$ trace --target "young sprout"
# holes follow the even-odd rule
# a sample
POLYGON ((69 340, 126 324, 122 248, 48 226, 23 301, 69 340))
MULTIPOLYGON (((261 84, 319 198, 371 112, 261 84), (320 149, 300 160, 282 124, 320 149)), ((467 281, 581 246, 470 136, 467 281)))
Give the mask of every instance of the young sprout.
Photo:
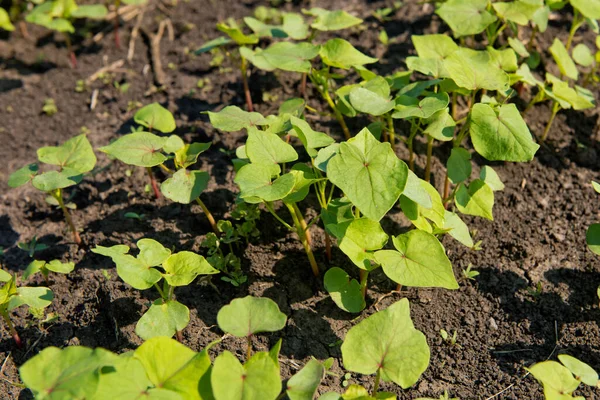
POLYGON ((457 333, 456 329, 451 336, 445 329, 441 329, 440 332, 440 336, 442 337, 443 341, 447 343, 452 347, 454 347, 461 348, 461 347, 457 342, 457 333))
POLYGON ((75 68, 77 64, 76 57, 72 47, 70 34, 74 34, 75 30, 73 23, 75 19, 103 19, 108 12, 105 6, 101 4, 87 5, 77 5, 75 0, 49 0, 37 5, 26 17, 26 21, 39 25, 51 30, 63 33, 68 49, 72 67, 75 68))
POLYGON ((598 373, 590 366, 574 357, 564 354, 559 354, 558 358, 560 362, 550 360, 537 363, 527 369, 532 376, 538 380, 542 385, 546 399, 580 399, 583 398, 573 394, 582 383, 593 388, 599 387, 600 383, 598 373))
POLYGON ((85 135, 79 135, 58 146, 43 147, 37 150, 38 160, 44 164, 58 166, 58 170, 54 170, 40 173, 38 164, 30 164, 14 172, 9 178, 8 185, 13 188, 21 186, 31 182, 33 187, 53 197, 63 212, 66 221, 72 233, 76 244, 81 245, 80 235, 64 202, 63 195, 64 189, 75 185, 81 182, 85 173, 91 171, 96 163, 96 157, 90 143, 85 135))
POLYGON ((0 270, 0 281, 5 283, 0 289, 0 313, 18 347, 22 348, 23 344, 19 335, 10 318, 10 313, 15 309, 24 305, 31 308, 40 309, 49 306, 52 302, 53 296, 53 292, 49 289, 45 287, 17 287, 16 281, 16 277, 3 270, 0 270))
POLYGON ((33 260, 27 267, 23 273, 22 279, 27 279, 32 276, 40 272, 45 279, 47 286, 49 283, 48 277, 50 272, 52 272, 64 274, 68 274, 74 270, 75 266, 74 262, 69 262, 63 263, 59 260, 53 260, 49 262, 38 260, 33 260))
POLYGON ((111 247, 97 246, 91 251, 111 258, 116 265, 117 273, 121 279, 134 288, 140 290, 144 290, 154 287, 160 296, 143 315, 136 325, 136 332, 144 341, 157 336, 177 336, 178 342, 182 340, 181 332, 190 322, 189 309, 175 299, 174 288, 189 285, 200 275, 211 275, 220 272, 209 264, 205 258, 195 253, 188 251, 173 253, 158 242, 152 239, 141 239, 136 243, 140 253, 135 257, 129 254, 130 247, 126 245, 116 245, 111 247))
POLYGON ((48 116, 52 116, 58 112, 58 109, 55 102, 53 98, 49 98, 44 100, 44 104, 42 108, 42 112, 44 113, 48 116))
POLYGON ((34 235, 32 239, 28 242, 20 242, 17 244, 18 248, 27 252, 30 258, 34 258, 35 253, 41 251, 48 249, 50 247, 47 245, 42 243, 38 243, 36 234, 34 235))
POLYGON ((465 280, 475 280, 476 277, 480 275, 480 274, 478 271, 472 270, 473 265, 469 263, 467 267, 467 268, 462 270, 463 276, 465 280))

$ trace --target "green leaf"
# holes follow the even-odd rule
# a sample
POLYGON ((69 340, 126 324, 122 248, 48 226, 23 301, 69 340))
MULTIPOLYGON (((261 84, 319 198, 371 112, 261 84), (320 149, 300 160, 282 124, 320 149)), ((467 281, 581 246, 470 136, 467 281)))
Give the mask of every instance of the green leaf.
POLYGON ((204 398, 198 393, 200 380, 207 377, 210 370, 211 362, 207 352, 212 344, 199 353, 195 352, 173 339, 164 337, 157 337, 148 340, 135 350, 133 357, 142 363, 149 379, 155 387, 167 389, 181 394, 181 400, 206 400, 210 398, 204 398))
POLYGON ((526 26, 533 17, 536 12, 544 5, 543 1, 537 1, 517 0, 510 2, 505 2, 493 3, 492 6, 501 19, 513 22, 519 25, 526 26))
MULTIPOLYGON (((185 168, 196 163, 198 159, 199 155, 210 148, 211 143, 201 143, 195 142, 190 144, 186 144, 175 152, 175 163, 178 168, 185 168)), ((166 146, 162 149, 166 152, 169 153, 166 146)), ((168 140, 166 144, 169 144, 168 140)))
POLYGON ((270 133, 253 128, 248 128, 248 138, 246 142, 246 153, 251 162, 255 164, 260 164, 275 165, 294 161, 298 159, 298 155, 294 148, 280 137, 274 133, 270 133))
POLYGON ((281 313, 276 303, 272 299, 249 296, 245 296, 247 297, 234 299, 227 305, 221 308, 217 315, 217 322, 221 330, 237 337, 248 337, 261 332, 272 332, 284 329, 287 318, 285 314, 281 313))
POLYGON ((385 114, 394 108, 395 103, 388 98, 380 95, 372 91, 362 87, 357 87, 349 92, 349 98, 353 108, 360 112, 366 113, 371 115, 378 116, 385 114))
POLYGON ((319 54, 319 46, 315 46, 309 43, 278 42, 255 54, 255 56, 261 56, 269 64, 281 70, 293 72, 308 73, 311 69, 311 64, 310 60, 319 54))
POLYGON ((130 249, 128 245, 115 245, 110 247, 106 247, 98 245, 96 247, 91 249, 92 252, 98 254, 108 257, 112 259, 128 253, 130 249))
POLYGON ((64 33, 75 33, 75 29, 73 25, 67 19, 61 18, 56 18, 51 20, 46 24, 41 24, 51 30, 64 33))
POLYGON ((52 347, 45 348, 20 367, 19 372, 22 381, 33 393, 36 398, 48 400, 91 399, 97 388, 100 374, 99 369, 104 366, 113 364, 117 360, 117 356, 110 352, 100 348, 94 349, 78 346, 70 346, 63 349, 52 347))
POLYGON ((74 270, 75 266, 74 262, 69 262, 63 263, 59 260, 52 260, 45 265, 45 268, 56 273, 68 274, 74 270))
POLYGON ((429 183, 423 180, 417 179, 416 185, 417 183, 429 200, 429 206, 427 207, 414 201, 406 196, 404 192, 400 199, 400 205, 407 218, 419 229, 433 234, 433 229, 427 219, 432 221, 439 227, 444 226, 445 209, 439 192, 429 183))
POLYGON ((165 389, 152 387, 152 382, 148 379, 145 369, 139 360, 130 356, 128 357, 121 357, 101 374, 97 390, 91 400, 104 400, 108 399, 119 400, 127 400, 131 399, 142 400, 182 400, 182 397, 177 393, 165 389))
MULTIPOLYGON (((511 48, 520 56, 525 58, 530 56, 530 54, 523 43, 518 39, 517 38, 509 37, 508 39, 508 43, 511 48)), ((525 65, 527 64, 522 64, 525 65)))
POLYGON ((266 352, 259 352, 253 355, 245 365, 242 365, 232 353, 225 351, 215 359, 211 375, 211 383, 214 395, 216 400, 275 400, 278 396, 281 390, 280 372, 277 366, 266 352))
POLYGON ((216 38, 205 43, 193 53, 197 55, 205 53, 215 48, 223 46, 232 42, 231 38, 226 37, 223 36, 216 38))
POLYGON ((264 37, 285 38, 289 35, 283 30, 282 26, 267 24, 255 18, 251 17, 244 17, 243 19, 245 24, 259 37, 264 37))
POLYGON ((487 11, 488 0, 448 0, 441 5, 436 12, 450 27, 456 37, 462 36, 475 35, 484 31, 489 25, 498 19, 487 11))
POLYGON ((325 375, 327 369, 322 362, 320 362, 313 358, 312 357, 303 368, 288 380, 286 392, 289 400, 313 400, 319 386, 325 375))
POLYGON ((437 140, 444 141, 451 141, 454 136, 454 132, 456 124, 449 112, 447 108, 446 109, 439 111, 435 113, 425 121, 428 125, 424 132, 426 134, 432 137, 437 140))
POLYGON ((407 299, 402 299, 389 307, 370 316, 353 327, 349 330, 341 347, 344 368, 350 371, 368 375, 375 373, 380 368, 381 376, 384 381, 392 381, 405 389, 415 384, 421 375, 428 367, 430 356, 430 351, 424 334, 415 329, 410 317, 409 303, 407 299))
POLYGON ((448 230, 448 234, 462 244, 470 248, 474 248, 474 243, 471 235, 467 226, 458 215, 452 212, 446 210, 445 215, 443 229, 448 230))
MULTIPOLYGON (((581 110, 594 107, 595 103, 590 101, 589 97, 584 94, 580 87, 576 86, 576 89, 569 87, 568 83, 561 81, 549 74, 545 76, 552 84, 552 92, 555 96, 554 100, 559 102, 562 108, 567 108, 571 107, 575 110, 581 110)), ((549 96, 548 90, 546 90, 549 96)))
POLYGON ((24 185, 30 182, 38 173, 39 167, 36 163, 33 163, 21 168, 16 171, 9 176, 8 185, 9 187, 14 188, 24 185))
POLYGON ((290 172, 284 175, 292 175, 294 178, 294 185, 290 193, 286 197, 282 199, 285 203, 295 203, 303 201, 309 193, 310 185, 316 181, 313 170, 305 164, 300 163, 295 165, 290 172))
POLYGON ((83 178, 82 173, 67 168, 60 171, 51 171, 35 176, 32 181, 32 185, 37 189, 42 191, 47 192, 72 186, 78 184, 83 178))
POLYGON ((419 205, 424 207, 428 209, 432 208, 432 199, 428 192, 427 187, 421 183, 424 181, 417 177, 416 174, 411 171, 409 171, 406 185, 402 195, 408 198, 419 205))
POLYGON ((419 57, 427 59, 433 59, 442 60, 446 58, 455 51, 459 49, 459 46, 455 43, 453 39, 446 35, 442 34, 430 34, 428 35, 412 35, 411 40, 419 57))
POLYGON ((224 23, 217 23, 217 29, 222 32, 226 34, 239 45, 254 44, 258 43, 259 39, 257 35, 251 34, 253 35, 246 35, 241 31, 239 27, 235 26, 230 26, 224 23))
POLYGON ((308 26, 304 21, 303 17, 297 13, 283 13, 282 16, 283 19, 282 28, 286 34, 290 37, 295 40, 302 40, 307 38, 309 34, 309 30, 308 26))
POLYGON ((327 166, 329 162, 333 157, 339 153, 340 143, 332 143, 332 144, 318 151, 317 156, 314 161, 315 164, 318 169, 324 172, 327 172, 327 166))
POLYGON ((500 191, 504 189, 504 185, 499 177, 492 167, 488 166, 483 166, 480 171, 480 179, 484 181, 493 191, 500 191))
POLYGON ((359 51, 347 41, 339 38, 335 38, 327 41, 321 48, 319 53, 324 63, 329 66, 344 69, 349 69, 353 67, 373 63, 378 61, 378 59, 367 56, 359 51))
POLYGON ((290 174, 286 174, 278 178, 274 181, 271 181, 271 177, 279 171, 279 166, 274 172, 272 165, 252 164, 247 164, 241 168, 237 173, 234 182, 240 187, 240 197, 247 202, 258 203, 262 201, 270 202, 283 199, 293 190, 295 183, 295 177, 290 174))
POLYGON ((592 186, 597 193, 600 193, 600 183, 593 181, 592 182, 591 181, 592 185, 592 186))
POLYGON ((460 87, 470 90, 484 89, 489 90, 504 91, 508 89, 509 85, 509 80, 508 76, 492 59, 490 55, 487 51, 478 51, 465 48, 461 48, 445 58, 444 65, 448 72, 451 79, 460 87))
POLYGON ((493 221, 493 213, 494 195, 492 189, 483 181, 479 179, 475 179, 468 187, 462 183, 458 189, 455 196, 455 201, 457 208, 461 213, 470 215, 479 216, 493 221))
POLYGON ((441 93, 434 93, 427 96, 420 100, 414 97, 403 95, 398 96, 395 100, 395 111, 392 115, 392 117, 397 119, 418 118, 426 119, 443 110, 448 106, 449 101, 449 97, 447 93, 443 92, 441 93))
POLYGON ((450 262, 442 245, 434 235, 420 230, 413 230, 392 238, 396 250, 382 250, 375 253, 375 260, 381 264, 386 275, 395 282, 406 286, 425 287, 442 287, 448 289, 458 289, 458 284, 455 279, 450 262))
POLYGON ((15 28, 13 24, 11 23, 9 14, 4 9, 0 8, 0 29, 2 29, 8 31, 13 31, 15 28))
POLYGON ((217 112, 207 112, 211 124, 217 129, 228 132, 232 132, 239 131, 245 128, 267 125, 266 119, 259 113, 255 112, 247 112, 236 106, 228 106, 217 112))
POLYGON ((184 286, 188 285, 199 275, 217 274, 219 271, 212 267, 204 257, 189 251, 183 251, 171 255, 163 264, 165 272, 163 275, 166 281, 172 286, 184 286))
POLYGON ((290 121, 294 130, 311 158, 315 158, 318 154, 317 149, 329 146, 336 141, 333 138, 322 132, 314 131, 306 121, 291 115, 290 121))
POLYGON ((280 115, 290 114, 292 116, 297 117, 301 117, 303 114, 306 106, 306 102, 304 99, 295 97, 296 98, 291 98, 285 101, 279 106, 278 113, 280 115))
POLYGON ((45 308, 51 304, 54 296, 52 291, 46 287, 18 287, 16 295, 10 297, 8 308, 9 311, 13 310, 23 305, 26 305, 33 308, 45 308))
POLYGON ((597 372, 591 367, 587 364, 573 357, 566 354, 559 354, 558 358, 563 365, 569 369, 576 379, 591 387, 597 387, 599 382, 599 377, 597 372))
POLYGON ((99 149, 99 150, 108 154, 127 164, 142 167, 152 167, 160 164, 167 160, 167 157, 159 151, 166 145, 167 138, 161 137, 148 132, 137 132, 125 135, 108 145, 99 149))
POLYGON ((594 254, 600 255, 600 224, 596 223, 589 226, 586 233, 586 241, 589 248, 594 254))
POLYGON ((31 276, 32 276, 41 271, 43 266, 47 265, 45 261, 37 260, 33 260, 26 268, 23 272, 22 277, 22 279, 26 280, 31 276))
POLYGON ((188 204, 196 200, 207 187, 210 176, 206 171, 190 170, 183 169, 179 170, 171 177, 164 181, 161 185, 161 191, 166 198, 179 203, 188 204))
POLYGON ((587 18, 594 20, 600 19, 600 0, 570 0, 571 5, 579 11, 583 15, 587 18))
POLYGON ((345 29, 359 24, 363 22, 363 20, 353 16, 342 10, 335 10, 331 11, 320 8, 313 8, 307 11, 303 10, 304 13, 317 17, 315 21, 311 25, 312 28, 320 31, 333 31, 345 29))
POLYGON ((43 147, 37 150, 37 153, 39 161, 48 164, 56 165, 64 169, 69 169, 80 173, 84 173, 92 170, 96 163, 96 158, 92 147, 85 134, 81 134, 68 140, 59 146, 55 146, 43 147))
POLYGON ((567 50, 561 41, 557 38, 555 38, 552 44, 549 48, 549 50, 558 66, 561 73, 574 80, 577 80, 578 76, 578 71, 576 66, 570 56, 567 50))
POLYGON ((136 325, 135 331, 138 336, 145 340, 161 336, 172 337, 177 331, 181 331, 188 325, 190 320, 189 313, 189 309, 184 305, 174 300, 165 301, 162 299, 158 299, 152 304, 148 310, 139 320, 136 325))
POLYGON ((487 47, 487 51, 490 55, 491 61, 500 69, 506 72, 513 72, 517 71, 518 67, 517 57, 515 51, 509 48, 508 49, 500 50, 495 49, 492 47, 487 47))
POLYGON ((11 274, 4 270, 0 269, 0 282, 7 282, 14 278, 13 277, 11 274))
POLYGON ((155 130, 164 133, 170 133, 176 129, 176 124, 173 116, 171 112, 156 102, 140 108, 134 115, 134 121, 142 126, 147 127, 150 131, 155 130))
POLYGON ((473 106, 471 114, 470 130, 471 140, 476 151, 485 158, 493 162, 498 160, 520 162, 531 161, 539 147, 534 141, 525 122, 514 104, 505 104, 495 109, 486 104, 478 103, 473 106))
POLYGON ((90 5, 79 5, 76 9, 72 11, 70 16, 73 18, 79 18, 100 19, 104 19, 108 12, 107 8, 101 4, 94 4, 90 5))
POLYGON ((112 256, 112 260, 116 265, 117 273, 121 279, 136 289, 143 290, 150 288, 162 278, 162 276, 159 271, 147 265, 142 261, 130 255, 125 254, 112 256))
POLYGON ((463 148, 456 147, 451 150, 451 154, 447 162, 447 170, 448 176, 452 182, 452 183, 457 184, 462 182, 466 180, 470 177, 472 170, 471 161, 471 155, 469 151, 463 148))
POLYGON ((358 218, 343 224, 338 229, 339 248, 348 256, 355 265, 362 269, 371 270, 371 265, 370 260, 373 259, 373 251, 381 249, 387 242, 389 237, 383 230, 379 222, 366 218, 358 218))
MULTIPOLYGON (((551 393, 566 395, 570 395, 579 385, 579 381, 575 379, 569 370, 558 362, 552 361, 545 361, 543 362, 537 363, 527 369, 539 382, 543 384, 545 394, 548 394, 547 390, 551 393)), ((561 399, 561 396, 556 396, 555 399, 561 399)))
POLYGON ((168 259, 171 254, 171 251, 155 240, 146 238, 137 241, 136 245, 140 251, 137 259, 143 263, 148 267, 152 267, 161 265, 168 259))
POLYGON ((574 47, 572 54, 573 60, 578 64, 582 66, 587 67, 593 65, 594 61, 594 57, 590 49, 585 44, 581 43, 574 47))
POLYGON ((332 299, 339 308, 347 312, 353 313, 357 313, 361 311, 365 308, 366 304, 365 300, 362 294, 360 283, 356 280, 351 278, 345 271, 337 267, 333 267, 328 270, 324 277, 324 284, 325 288, 330 295, 332 299))
POLYGON ((339 153, 331 158, 327 166, 328 178, 345 193, 352 203, 356 205, 365 216, 373 220, 378 221, 394 206, 405 186, 409 168, 396 156, 389 143, 381 143, 365 128, 355 137, 340 145, 339 153))

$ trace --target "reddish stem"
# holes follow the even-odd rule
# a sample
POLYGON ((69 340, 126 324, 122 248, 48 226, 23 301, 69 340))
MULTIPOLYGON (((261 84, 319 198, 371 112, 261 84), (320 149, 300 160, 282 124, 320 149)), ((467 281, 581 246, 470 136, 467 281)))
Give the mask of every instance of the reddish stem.
POLYGON ((331 262, 332 257, 331 250, 331 239, 328 233, 326 231, 325 234, 325 239, 326 251, 326 255, 328 262, 331 262))
POLYGON ((146 168, 149 177, 150 179, 151 185, 156 198, 157 199, 161 198, 160 197, 160 191, 158 187, 157 183, 152 172, 151 166, 146 168))

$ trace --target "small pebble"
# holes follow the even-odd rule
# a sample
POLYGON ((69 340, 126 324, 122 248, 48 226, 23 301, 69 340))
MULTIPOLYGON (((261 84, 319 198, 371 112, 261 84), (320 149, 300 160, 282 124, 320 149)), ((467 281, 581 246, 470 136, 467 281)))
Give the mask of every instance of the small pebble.
POLYGON ((491 330, 496 331, 498 330, 498 326, 494 318, 492 317, 490 317, 489 322, 489 326, 491 330))

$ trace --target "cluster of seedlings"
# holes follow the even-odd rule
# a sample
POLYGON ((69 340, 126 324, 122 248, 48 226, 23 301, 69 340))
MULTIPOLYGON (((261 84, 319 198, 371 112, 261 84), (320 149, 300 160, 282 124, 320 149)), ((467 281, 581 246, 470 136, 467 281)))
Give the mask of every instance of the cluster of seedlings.
MULTIPOLYGON (((224 35, 204 44, 196 53, 226 54, 240 69, 246 109, 231 105, 207 114, 214 129, 226 132, 246 131, 246 142, 236 149, 233 162, 238 193, 231 219, 217 221, 201 198, 211 177, 207 171, 194 169, 200 155, 210 147, 210 143, 187 143, 172 133, 177 128, 172 114, 156 102, 140 109, 133 118, 138 126, 100 150, 125 164, 145 168, 153 195, 184 204, 198 203, 213 230, 201 244, 208 257, 188 251, 174 252, 151 238, 137 241, 138 255, 129 254, 130 245, 96 246, 92 252, 111 258, 121 279, 137 290, 155 289, 160 296, 140 318, 135 331, 146 342, 133 352, 117 355, 106 350, 81 347, 46 348, 20 368, 23 383, 40 399, 84 398, 89 399, 129 398, 166 399, 312 399, 335 360, 312 360, 282 386, 278 358, 281 340, 267 352, 253 352, 252 337, 259 332, 275 332, 285 327, 286 317, 270 299, 249 297, 234 300, 218 312, 218 327, 229 336, 248 339, 245 363, 226 350, 211 361, 208 352, 213 344, 198 353, 175 341, 190 322, 189 309, 175 298, 174 289, 217 274, 237 287, 247 280, 235 245, 259 236, 255 223, 264 211, 297 236, 305 251, 308 265, 339 308, 349 313, 360 313, 366 308, 370 273, 379 268, 397 286, 455 289, 459 286, 440 238, 446 234, 475 252, 481 245, 461 216, 467 215, 493 220, 494 195, 505 187, 491 164, 473 171, 473 155, 491 162, 530 162, 550 132, 555 115, 563 109, 585 110, 597 104, 589 87, 597 85, 600 52, 581 44, 572 47, 575 32, 585 24, 597 32, 600 6, 596 0, 521 0, 493 3, 487 0, 448 0, 437 4, 436 12, 451 30, 451 34, 412 35, 415 55, 406 59, 407 70, 381 76, 375 72, 376 60, 333 33, 357 27, 364 21, 344 11, 314 8, 297 13, 263 8, 239 22, 231 19, 216 26, 224 35), (247 78, 252 69, 297 74, 299 96, 283 101, 275 115, 255 113, 247 78), (556 38, 549 49, 541 49, 535 37, 547 29, 550 14, 571 4, 574 16, 566 44, 556 38), (306 102, 310 92, 319 96, 339 125, 344 141, 314 129, 306 115, 318 112, 306 102), (320 225, 325 233, 325 257, 330 261, 333 242, 357 269, 356 274, 335 266, 327 267, 318 263, 310 230, 320 225), (532 136, 523 116, 540 102, 551 102, 551 115, 544 131, 532 136), (406 233, 385 232, 381 222, 389 213, 401 211, 414 227, 406 233), (434 147, 447 152, 445 168, 433 186, 432 156, 434 147), (320 208, 315 218, 306 220, 307 196, 316 199, 320 208), (426 142, 425 165, 418 165, 415 141, 426 142), (348 120, 368 121, 357 133, 350 130, 348 120), (540 53, 548 50, 554 61, 542 66, 540 53), (158 183, 154 169, 160 169, 167 178, 158 183), (401 146, 408 155, 406 162, 396 155, 401 146), (524 31, 530 34, 527 41, 518 39, 524 31), (38 371, 53 371, 41 378, 38 371)), ((430 351, 424 335, 413 326, 406 298, 360 321, 348 331, 341 348, 344 370, 375 376, 371 390, 351 384, 344 394, 326 392, 319 399, 396 399, 395 394, 379 391, 380 381, 393 382, 405 389, 413 386, 429 365, 430 351)), ((48 195, 49 203, 60 207, 76 244, 82 242, 64 197, 64 190, 77 184, 96 166, 96 156, 84 133, 58 146, 38 149, 39 164, 29 164, 9 177, 11 188, 29 183, 48 195)), ((570 399, 580 383, 598 386, 598 375, 588 366, 568 355, 559 355, 560 362, 544 361, 529 368, 529 372, 543 384, 546 399, 570 399)), ((105 6, 78 6, 72 1, 45 1, 28 13, 25 19, 62 32, 72 32, 72 19, 105 15, 105 6)), ((47 287, 16 287, 16 277, 4 272, 0 312, 19 344, 18 336, 8 313, 22 304, 36 310, 51 305, 52 293, 47 287)), ((41 272, 48 282, 48 272, 70 273, 73 263, 32 261, 22 278, 41 272)), ((600 254, 600 224, 593 225, 587 234, 591 250, 600 254)), ((0 26, 12 30, 11 18, 0 13, 0 26)), ((477 271, 463 270, 466 279, 475 279, 477 271)), ((393 9, 377 14, 383 20, 393 9)))

